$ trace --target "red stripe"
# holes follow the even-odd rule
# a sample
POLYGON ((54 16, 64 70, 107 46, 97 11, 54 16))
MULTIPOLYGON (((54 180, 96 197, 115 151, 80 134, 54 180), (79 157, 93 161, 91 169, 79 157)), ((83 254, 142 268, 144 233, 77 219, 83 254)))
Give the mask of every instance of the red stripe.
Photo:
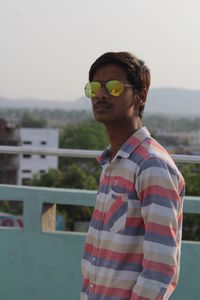
POLYGON ((89 243, 85 243, 84 248, 84 252, 86 252, 92 254, 93 250, 94 247, 90 244, 89 243))
POLYGON ((136 228, 144 227, 144 222, 142 218, 140 217, 127 217, 126 224, 128 227, 138 227, 136 228))
POLYGON ((171 200, 171 199, 179 201, 181 199, 176 191, 161 187, 161 186, 156 185, 152 185, 148 187, 140 193, 140 198, 143 199, 146 197, 153 195, 159 195, 163 197, 163 196, 168 199, 171 200))
POLYGON ((140 144, 141 144, 142 141, 136 137, 135 136, 131 136, 127 141, 126 144, 128 144, 134 147, 134 148, 138 146, 140 144))
POLYGON ((128 262, 141 263, 141 262, 143 258, 143 254, 141 253, 121 253, 106 249, 102 249, 95 247, 94 247, 90 244, 86 243, 85 246, 84 251, 93 255, 93 253, 98 253, 97 257, 115 261, 124 262, 128 262))
MULTIPOLYGON (((133 292, 131 295, 131 296, 130 300, 149 300, 149 298, 142 297, 137 295, 133 292)), ((155 299, 157 300, 157 298, 155 299)), ((160 298, 159 300, 161 300, 160 298)))
POLYGON ((175 274, 176 270, 176 267, 178 266, 172 266, 161 263, 160 263, 153 261, 148 260, 144 258, 142 264, 144 269, 145 269, 162 273, 167 275, 172 276, 175 274))
POLYGON ((162 151, 165 155, 165 157, 167 153, 165 149, 159 144, 158 143, 158 142, 152 139, 148 141, 150 142, 148 144, 153 146, 153 147, 158 149, 162 151))
POLYGON ((149 222, 147 223, 146 223, 145 227, 146 231, 156 233, 167 236, 171 237, 175 237, 177 234, 177 229, 170 226, 168 227, 169 226, 164 226, 162 225, 149 222))
POLYGON ((148 160, 149 156, 149 152, 147 150, 144 146, 142 146, 135 151, 138 155, 146 160, 148 160))
POLYGON ((98 254, 98 258, 102 258, 111 260, 115 261, 126 262, 141 263, 141 262, 143 258, 143 254, 141 253, 123 253, 115 252, 111 250, 103 249, 99 249, 98 254))
POLYGON ((96 221, 100 221, 104 219, 105 212, 104 214, 103 212, 96 209, 95 209, 93 213, 93 214, 92 218, 96 220, 96 221))
POLYGON ((105 217, 105 224, 107 224, 110 219, 122 205, 123 203, 124 205, 124 201, 117 199, 119 200, 114 201, 110 208, 109 209, 105 217))
POLYGON ((89 286, 89 279, 86 279, 83 275, 82 282, 83 286, 89 287, 87 286, 89 286))

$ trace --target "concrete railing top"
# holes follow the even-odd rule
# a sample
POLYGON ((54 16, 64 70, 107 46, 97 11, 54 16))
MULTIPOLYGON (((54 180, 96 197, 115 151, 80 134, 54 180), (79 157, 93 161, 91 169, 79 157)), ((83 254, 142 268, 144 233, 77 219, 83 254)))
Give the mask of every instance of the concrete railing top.
MULTIPOLYGON (((91 150, 75 149, 53 148, 42 147, 16 146, 0 146, 0 153, 15 154, 28 154, 39 155, 60 156, 66 157, 83 158, 95 158, 99 155, 101 154, 102 150, 91 150)), ((170 155, 175 162, 186 163, 195 163, 200 164, 200 155, 191 155, 175 154, 170 155)))

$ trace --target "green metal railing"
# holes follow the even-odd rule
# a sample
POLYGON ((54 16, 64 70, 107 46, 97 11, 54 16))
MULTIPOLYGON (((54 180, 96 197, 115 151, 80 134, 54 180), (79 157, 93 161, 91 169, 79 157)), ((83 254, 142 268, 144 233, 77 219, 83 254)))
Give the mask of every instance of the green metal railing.
MULTIPOLYGON (((81 282, 81 260, 86 234, 74 232, 65 232, 55 231, 55 204, 72 205, 95 206, 95 191, 29 187, 25 187, 5 185, 0 185, 0 200, 14 201, 22 201, 23 205, 23 212, 24 228, 11 228, 1 227, 0 232, 0 264, 1 268, 0 277, 0 299, 5 300, 75 300, 80 298, 81 282)), ((171 299, 178 300, 196 300, 200 299, 200 290, 198 286, 200 275, 200 243, 184 241, 182 245, 181 271, 179 283, 177 288, 171 299)), ((185 197, 184 208, 184 212, 200 214, 200 197, 185 197)))

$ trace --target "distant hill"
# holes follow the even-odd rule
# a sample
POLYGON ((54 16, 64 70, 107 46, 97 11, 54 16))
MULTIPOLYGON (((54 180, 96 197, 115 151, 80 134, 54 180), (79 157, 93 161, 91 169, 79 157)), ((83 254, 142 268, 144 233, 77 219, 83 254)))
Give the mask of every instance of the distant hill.
MULTIPOLYGON (((176 88, 172 88, 154 88, 150 89, 145 109, 145 112, 151 114, 159 114, 175 115, 184 116, 200 116, 200 90, 191 90, 176 88)), ((31 109, 35 108, 40 109, 60 109, 69 111, 70 110, 90 110, 91 108, 90 100, 83 96, 73 101, 54 101, 50 100, 30 99, 11 99, 4 97, 0 97, 0 108, 26 108, 31 109)))
POLYGON ((151 113, 158 113, 170 115, 170 114, 175 115, 187 116, 189 115, 200 116, 200 90, 191 90, 175 88, 153 88, 155 89, 150 89, 145 109, 146 112, 151 113))

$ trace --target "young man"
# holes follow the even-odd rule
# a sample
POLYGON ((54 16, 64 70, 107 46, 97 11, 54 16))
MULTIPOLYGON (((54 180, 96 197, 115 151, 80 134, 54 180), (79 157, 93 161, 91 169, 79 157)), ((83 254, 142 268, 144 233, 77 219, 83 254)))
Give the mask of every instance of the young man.
POLYGON ((110 142, 109 146, 98 159, 102 167, 96 204, 86 240, 82 262, 83 284, 81 296, 82 300, 167 300, 177 285, 179 273, 181 237, 184 188, 184 180, 171 158, 161 145, 152 138, 146 128, 142 126, 141 121, 148 91, 150 84, 150 74, 149 70, 142 60, 126 52, 110 52, 102 55, 92 65, 89 72, 89 82, 84 89, 87 97, 91 98, 94 116, 97 121, 104 123, 110 142))

